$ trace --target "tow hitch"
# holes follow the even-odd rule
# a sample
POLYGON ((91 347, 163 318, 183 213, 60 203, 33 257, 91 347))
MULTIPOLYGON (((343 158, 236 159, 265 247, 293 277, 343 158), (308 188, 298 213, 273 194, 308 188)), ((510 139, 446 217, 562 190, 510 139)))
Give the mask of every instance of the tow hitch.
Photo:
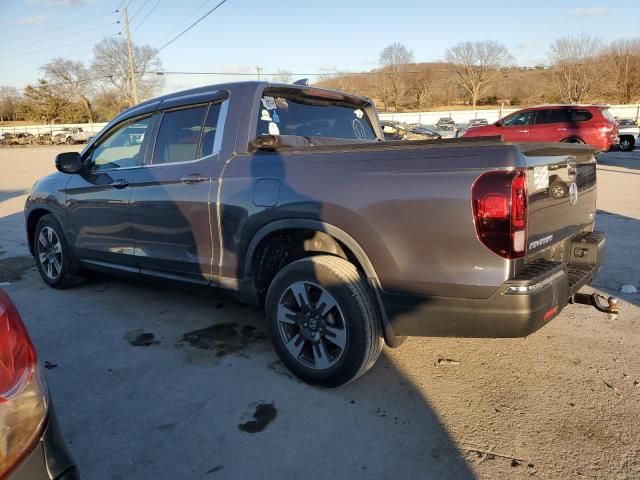
POLYGON ((599 311, 607 314, 610 320, 617 320, 619 311, 618 308, 619 299, 611 296, 607 298, 597 293, 590 294, 580 293, 575 293, 571 299, 571 303, 580 304, 591 305, 599 311), (601 299, 605 303, 601 303, 601 299))

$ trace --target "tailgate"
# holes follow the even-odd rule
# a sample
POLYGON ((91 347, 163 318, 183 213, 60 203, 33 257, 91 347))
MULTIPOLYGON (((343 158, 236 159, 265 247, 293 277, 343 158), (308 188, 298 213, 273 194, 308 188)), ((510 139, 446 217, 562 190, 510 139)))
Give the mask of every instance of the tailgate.
POLYGON ((527 255, 529 259, 542 258, 567 263, 571 238, 584 231, 592 231, 596 213, 596 161, 593 148, 585 145, 557 144, 522 144, 521 149, 524 156, 527 170, 528 208, 528 226, 527 255))

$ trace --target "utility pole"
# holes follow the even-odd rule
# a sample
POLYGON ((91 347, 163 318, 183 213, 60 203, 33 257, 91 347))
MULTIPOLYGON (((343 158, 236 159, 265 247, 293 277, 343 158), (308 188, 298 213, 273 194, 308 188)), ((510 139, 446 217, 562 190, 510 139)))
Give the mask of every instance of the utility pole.
POLYGON ((262 79, 261 78, 261 72, 263 68, 258 66, 256 66, 257 76, 258 80, 262 79))
POLYGON ((124 13, 125 31, 129 62, 129 66, 131 82, 130 84, 131 90, 131 96, 133 100, 134 105, 138 103, 137 86, 136 75, 133 56, 131 39, 129 27, 128 14, 127 8, 125 8, 124 13))

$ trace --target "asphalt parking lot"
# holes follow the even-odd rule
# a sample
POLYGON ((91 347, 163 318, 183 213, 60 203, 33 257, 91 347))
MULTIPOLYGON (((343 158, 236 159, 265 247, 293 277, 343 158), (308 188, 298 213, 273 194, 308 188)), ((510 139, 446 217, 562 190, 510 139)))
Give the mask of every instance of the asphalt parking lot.
MULTIPOLYGON (((27 253, 23 231, 22 208, 26 193, 37 178, 54 170, 53 155, 70 147, 0 148, 0 281, 17 304, 37 346, 62 428, 84 479, 228 479, 251 478, 279 479, 498 478, 640 478, 640 355, 640 294, 621 295, 621 316, 616 322, 586 306, 567 307, 552 323, 526 339, 410 339, 399 350, 384 349, 382 358, 366 376, 344 387, 331 390, 312 388, 298 381, 281 365, 267 340, 262 313, 216 294, 204 295, 160 284, 143 283, 97 275, 81 286, 63 292, 46 288, 27 253)), ((600 155, 597 227, 608 233, 607 263, 592 288, 611 295, 625 284, 640 286, 640 255, 636 252, 640 230, 640 150, 600 155)))

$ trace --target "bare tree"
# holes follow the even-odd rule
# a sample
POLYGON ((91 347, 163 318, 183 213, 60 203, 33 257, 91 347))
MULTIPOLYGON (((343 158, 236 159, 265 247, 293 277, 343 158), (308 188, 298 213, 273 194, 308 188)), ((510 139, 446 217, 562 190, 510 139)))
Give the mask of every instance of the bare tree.
POLYGON ((551 44, 550 59, 554 67, 552 73, 561 97, 563 101, 571 103, 581 103, 591 96, 601 73, 596 60, 602 49, 602 44, 599 38, 583 34, 575 37, 562 37, 557 39, 551 44))
POLYGON ((9 120, 17 120, 18 107, 20 102, 20 96, 18 90, 14 87, 4 86, 0 86, 0 121, 9 120))
POLYGON ((415 99, 415 107, 419 111, 426 107, 427 103, 433 92, 433 74, 429 68, 422 67, 410 76, 409 83, 410 89, 415 99))
POLYGON ((289 71, 284 69, 279 69, 277 73, 273 77, 273 82, 276 83, 282 83, 286 84, 291 83, 293 79, 292 72, 289 71))
POLYGON ((498 78, 501 69, 512 66, 515 61, 504 45, 495 41, 488 40, 473 42, 460 42, 446 51, 446 60, 458 67, 453 80, 470 95, 474 110, 484 89, 498 78))
POLYGON ((40 68, 43 72, 47 81, 52 84, 60 84, 60 89, 66 91, 69 98, 73 101, 78 101, 82 106, 87 118, 90 122, 94 122, 94 115, 90 99, 92 95, 94 87, 89 70, 85 66, 83 62, 64 59, 62 58, 56 58, 40 68))
MULTIPOLYGON (((131 77, 129 67, 126 41, 109 37, 102 40, 94 46, 94 57, 91 69, 97 77, 103 77, 102 83, 108 85, 117 92, 122 100, 121 109, 133 105, 133 99, 131 93, 131 77)), ((139 97, 142 99, 151 97, 156 93, 163 83, 163 77, 148 72, 162 69, 161 62, 157 55, 158 51, 148 46, 139 46, 133 45, 134 65, 139 97)))
POLYGON ((602 56, 604 67, 610 78, 609 84, 614 86, 615 90, 613 93, 618 101, 622 103, 630 103, 632 99, 640 95, 640 38, 633 39, 625 39, 613 41, 606 49, 602 56))
POLYGON ((393 102, 395 112, 399 112, 399 104, 405 93, 409 66, 414 60, 413 52, 401 43, 396 42, 384 48, 380 54, 379 63, 382 68, 381 72, 385 77, 385 84, 389 85, 383 85, 383 91, 387 90, 393 102))

